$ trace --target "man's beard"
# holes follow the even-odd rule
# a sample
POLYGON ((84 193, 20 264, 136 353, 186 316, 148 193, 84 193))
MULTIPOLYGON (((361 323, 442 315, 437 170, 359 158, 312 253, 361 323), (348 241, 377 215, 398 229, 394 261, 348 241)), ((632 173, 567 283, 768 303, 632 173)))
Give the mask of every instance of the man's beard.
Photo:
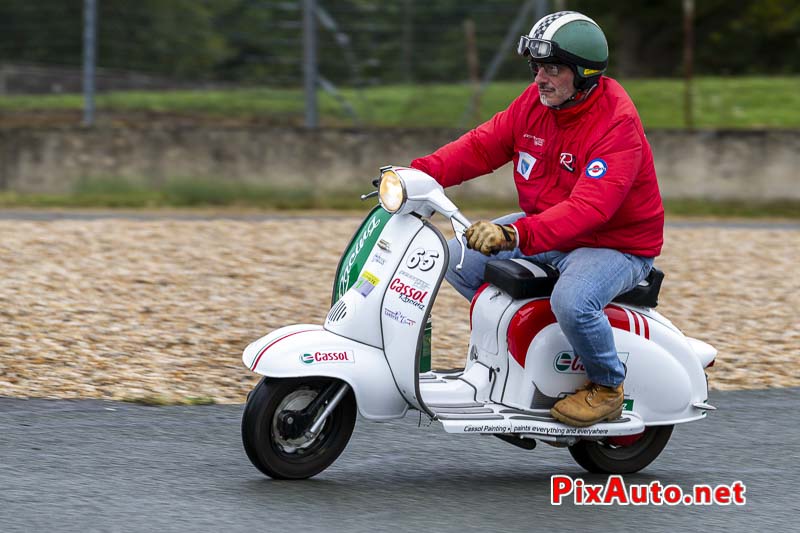
POLYGON ((558 108, 562 105, 571 100, 576 93, 567 94, 564 90, 561 95, 554 87, 552 92, 542 92, 542 86, 539 86, 539 98, 542 105, 553 108, 558 108))

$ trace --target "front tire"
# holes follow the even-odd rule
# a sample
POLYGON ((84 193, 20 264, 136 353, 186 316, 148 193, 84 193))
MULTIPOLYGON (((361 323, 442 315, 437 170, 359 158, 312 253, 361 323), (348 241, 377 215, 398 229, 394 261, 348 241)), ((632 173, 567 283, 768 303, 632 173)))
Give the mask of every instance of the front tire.
POLYGON ((650 464, 663 450, 667 443, 673 430, 673 425, 653 426, 647 428, 641 438, 628 446, 612 444, 606 441, 580 441, 569 447, 569 451, 575 461, 586 470, 593 473, 612 474, 628 474, 637 472, 650 464))
POLYGON ((302 410, 334 380, 323 378, 306 378, 274 379, 264 377, 248 397, 242 420, 242 435, 244 447, 249 459, 264 474, 275 479, 306 479, 323 471, 338 458, 351 437, 356 418, 356 402, 352 388, 347 392, 316 434, 310 437, 303 435, 292 437, 282 433, 279 415, 286 410, 302 410))

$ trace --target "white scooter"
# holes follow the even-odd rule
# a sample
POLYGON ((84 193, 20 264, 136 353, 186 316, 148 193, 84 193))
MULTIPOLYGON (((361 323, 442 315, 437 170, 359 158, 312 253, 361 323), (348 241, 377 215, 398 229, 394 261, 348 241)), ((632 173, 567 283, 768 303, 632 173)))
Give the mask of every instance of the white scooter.
POLYGON ((442 233, 426 219, 437 212, 449 219, 461 244, 461 263, 465 252, 463 233, 470 224, 433 178, 418 170, 400 167, 383 167, 378 192, 381 206, 372 211, 352 240, 338 267, 332 307, 323 326, 304 324, 283 327, 253 342, 244 350, 243 363, 251 370, 265 376, 248 396, 242 423, 243 444, 252 463, 267 476, 280 479, 300 479, 314 476, 329 466, 342 453, 353 431, 357 410, 366 420, 379 421, 402 418, 411 408, 440 423, 446 432, 461 434, 491 434, 523 448, 533 449, 538 441, 567 448, 575 460, 588 471, 615 474, 636 472, 651 463, 665 447, 674 425, 703 418, 713 407, 707 403, 707 382, 704 368, 713 364, 717 350, 704 342, 684 336, 671 322, 654 310, 663 274, 656 270, 637 288, 620 296, 604 310, 612 326, 619 356, 626 368, 624 409, 621 418, 580 429, 553 420, 548 410, 561 397, 578 389, 586 380, 584 367, 561 331, 550 308, 549 297, 558 274, 554 267, 519 259, 491 261, 486 267, 485 284, 473 298, 470 314, 472 330, 464 370, 428 372, 426 324, 449 261, 449 251, 442 233))

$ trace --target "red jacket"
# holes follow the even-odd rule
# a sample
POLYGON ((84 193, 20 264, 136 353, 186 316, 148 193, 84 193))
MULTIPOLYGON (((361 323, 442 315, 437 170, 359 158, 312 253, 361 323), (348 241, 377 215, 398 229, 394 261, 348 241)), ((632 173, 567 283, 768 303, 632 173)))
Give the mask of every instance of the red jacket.
POLYGON ((520 207, 528 215, 514 224, 518 231, 520 249, 527 255, 553 250, 568 251, 581 247, 609 248, 646 257, 655 257, 660 253, 663 242, 664 214, 650 147, 634 104, 621 86, 611 78, 603 77, 585 101, 569 109, 555 110, 540 104, 537 85, 532 84, 503 111, 496 114, 493 118, 428 156, 414 160, 410 165, 431 175, 445 188, 490 172, 512 160, 520 207))

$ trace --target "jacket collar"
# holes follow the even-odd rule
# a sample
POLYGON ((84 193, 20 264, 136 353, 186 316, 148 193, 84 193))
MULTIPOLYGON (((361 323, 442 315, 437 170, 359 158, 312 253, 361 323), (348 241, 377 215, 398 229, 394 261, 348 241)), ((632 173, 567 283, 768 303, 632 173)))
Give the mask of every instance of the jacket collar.
POLYGON ((549 108, 559 126, 565 126, 573 123, 585 116, 590 107, 595 103, 601 93, 604 92, 604 78, 601 77, 596 86, 590 90, 589 94, 583 98, 583 100, 572 106, 565 109, 557 109, 549 108))

